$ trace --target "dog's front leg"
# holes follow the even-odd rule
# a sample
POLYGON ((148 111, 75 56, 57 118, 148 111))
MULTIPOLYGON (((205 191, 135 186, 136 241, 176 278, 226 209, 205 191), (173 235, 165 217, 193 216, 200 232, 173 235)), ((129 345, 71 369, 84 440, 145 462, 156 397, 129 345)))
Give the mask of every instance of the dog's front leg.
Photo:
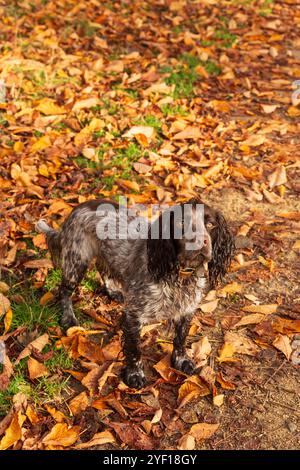
POLYGON ((138 317, 132 313, 126 312, 125 310, 123 317, 122 325, 123 335, 123 350, 125 357, 125 367, 123 371, 123 380, 129 387, 138 389, 144 387, 146 382, 141 359, 140 342, 140 330, 141 326, 138 317))
POLYGON ((173 344, 173 350, 171 358, 171 363, 173 367, 189 375, 193 374, 195 370, 195 366, 194 362, 190 359, 186 357, 185 352, 185 344, 186 338, 188 334, 190 322, 190 316, 182 316, 179 320, 175 322, 175 334, 173 344))
POLYGON ((61 324, 63 328, 68 329, 68 328, 79 324, 74 313, 71 297, 75 287, 65 282, 62 282, 59 293, 63 312, 63 315, 61 320, 61 324))

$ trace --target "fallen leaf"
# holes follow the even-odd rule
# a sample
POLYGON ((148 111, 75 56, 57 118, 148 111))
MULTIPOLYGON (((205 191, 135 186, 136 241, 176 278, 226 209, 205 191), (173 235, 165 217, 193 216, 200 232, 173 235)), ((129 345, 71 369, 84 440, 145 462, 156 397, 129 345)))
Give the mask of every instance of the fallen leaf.
POLYGON ((195 448, 195 444, 196 444, 194 436, 190 435, 191 434, 186 434, 180 438, 177 445, 177 449, 184 451, 189 450, 194 450, 195 448))
POLYGON ((11 309, 9 309, 6 313, 4 319, 4 325, 5 329, 4 330, 4 334, 6 334, 9 330, 11 326, 13 317, 13 313, 11 309))
POLYGON ((217 358, 220 363, 233 360, 233 357, 235 350, 234 346, 231 343, 225 342, 221 350, 220 350, 218 358, 217 358))
POLYGON ((266 139, 265 135, 259 134, 254 134, 249 137, 249 138, 242 142, 241 141, 241 145, 245 145, 250 147, 254 147, 262 145, 265 141, 266 139))
POLYGON ((40 305, 44 306, 45 305, 50 302, 54 299, 54 294, 51 292, 47 292, 41 297, 40 301, 40 305))
POLYGON ((267 315, 263 314, 255 313, 253 314, 247 315, 241 318, 233 327, 234 328, 247 325, 250 324, 255 324, 259 323, 265 319, 267 315))
POLYGON ((76 111, 87 108, 88 109, 90 108, 98 105, 100 101, 99 100, 97 97, 93 97, 82 100, 76 101, 72 109, 73 112, 76 111))
POLYGON ((207 337, 205 336, 204 336, 197 342, 192 343, 190 351, 190 354, 197 367, 201 367, 205 365, 208 357, 211 352, 211 346, 207 337))
POLYGON ((212 313, 217 308, 219 300, 217 299, 212 301, 202 304, 198 307, 203 311, 201 312, 208 313, 212 313))
POLYGON ((265 305, 251 305, 243 307, 242 310, 246 312, 253 313, 258 313, 266 315, 272 314, 276 312, 278 307, 278 305, 276 304, 267 304, 265 305))
POLYGON ((261 106, 265 114, 270 114, 272 113, 277 109, 278 105, 272 105, 262 104, 261 106))
POLYGON ((35 109, 41 112, 46 115, 57 115, 64 114, 67 112, 65 108, 60 106, 56 104, 54 100, 47 98, 43 98, 36 107, 35 109))
POLYGON ((226 331, 224 339, 225 339, 225 343, 229 343, 233 347, 235 352, 241 354, 245 354, 253 356, 255 356, 259 350, 258 346, 251 340, 248 338, 237 333, 229 331, 226 331))
POLYGON ((22 435, 22 426, 25 420, 26 420, 26 416, 23 415, 21 411, 14 413, 11 423, 5 432, 5 434, 0 443, 0 450, 5 450, 9 448, 21 439, 22 435))
POLYGON ((10 309, 10 302, 8 298, 1 293, 0 294, 0 318, 3 314, 4 316, 10 309))
POLYGON ((79 426, 74 426, 70 427, 65 423, 57 423, 47 435, 42 439, 42 443, 46 446, 56 446, 69 447, 75 443, 79 437, 80 430, 79 426))
POLYGON ((277 186, 283 185, 283 184, 287 183, 288 180, 287 179, 286 170, 284 166, 279 166, 268 178, 270 190, 277 186))
POLYGON ((62 423, 67 420, 67 418, 62 412, 51 406, 47 404, 44 404, 45 408, 50 415, 54 418, 57 423, 62 423))
POLYGON ((291 346, 289 337, 285 335, 281 335, 280 333, 272 343, 274 347, 283 353, 288 360, 289 360, 292 352, 292 348, 291 346))
POLYGON ((216 431, 219 427, 219 424, 199 423, 192 426, 188 434, 191 435, 198 441, 210 438, 216 431))
POLYGON ((143 432, 136 424, 132 423, 122 423, 112 422, 108 425, 113 428, 122 442, 127 445, 132 449, 151 450, 156 447, 152 438, 143 432))
POLYGON ((48 369, 42 364, 33 358, 31 356, 28 361, 28 368, 30 380, 34 380, 37 378, 48 375, 49 373, 48 369))
POLYGON ((213 402, 214 406, 220 407, 221 406, 224 404, 224 394, 220 394, 213 397, 213 402))
POLYGON ((39 352, 41 352, 45 346, 49 343, 49 334, 45 333, 28 344, 21 353, 20 353, 15 362, 15 364, 19 364, 20 360, 30 355, 33 349, 35 349, 39 352))
POLYGON ((176 134, 172 137, 172 140, 178 140, 189 139, 196 140, 200 138, 201 137, 201 133, 200 128, 193 126, 187 126, 185 129, 180 132, 176 134))
POLYGON ((75 416, 86 409, 89 405, 89 399, 87 393, 84 391, 78 395, 71 400, 68 405, 73 415, 75 416))
POLYGON ((114 437, 112 433, 110 431, 106 430, 99 433, 96 433, 90 441, 79 444, 78 444, 73 448, 78 449, 86 449, 93 446, 97 446, 107 444, 112 444, 116 442, 114 437))

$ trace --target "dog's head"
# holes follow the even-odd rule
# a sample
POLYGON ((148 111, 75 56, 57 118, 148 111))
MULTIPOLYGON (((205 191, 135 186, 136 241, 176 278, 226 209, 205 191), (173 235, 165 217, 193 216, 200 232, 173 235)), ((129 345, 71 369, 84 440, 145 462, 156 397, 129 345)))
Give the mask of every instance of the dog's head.
POLYGON ((156 281, 165 277, 178 267, 197 269, 207 261, 211 286, 215 286, 220 278, 225 274, 233 254, 234 248, 234 242, 226 221, 221 213, 195 199, 186 203, 171 207, 162 213, 151 225, 147 242, 148 254, 148 269, 156 281))

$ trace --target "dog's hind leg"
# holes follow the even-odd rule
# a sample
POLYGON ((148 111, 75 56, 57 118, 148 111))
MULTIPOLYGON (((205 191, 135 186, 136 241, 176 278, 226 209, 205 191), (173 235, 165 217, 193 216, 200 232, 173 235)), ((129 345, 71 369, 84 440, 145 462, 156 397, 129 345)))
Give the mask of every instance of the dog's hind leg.
POLYGON ((99 257, 98 259, 97 257, 96 263, 96 267, 99 273, 100 274, 104 284, 105 292, 110 298, 110 299, 115 301, 119 303, 123 303, 124 299, 122 291, 122 285, 118 282, 112 278, 104 264, 99 257))
POLYGON ((62 282, 59 290, 63 313, 61 323, 64 328, 68 328, 75 325, 78 325, 78 321, 74 313, 71 297, 73 292, 84 276, 90 260, 82 258, 80 250, 76 251, 72 251, 65 254, 62 258, 62 282))

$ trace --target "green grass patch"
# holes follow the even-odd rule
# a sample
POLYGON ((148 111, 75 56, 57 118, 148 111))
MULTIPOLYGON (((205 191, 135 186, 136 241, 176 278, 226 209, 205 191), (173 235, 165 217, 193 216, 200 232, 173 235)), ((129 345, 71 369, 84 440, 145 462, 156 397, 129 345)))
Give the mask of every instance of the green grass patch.
MULTIPOLYGON (((194 90, 196 82, 201 78, 195 69, 199 64, 211 75, 218 76, 221 72, 221 68, 214 62, 209 60, 205 62, 200 60, 200 58, 192 54, 185 53, 181 55, 180 59, 183 64, 173 69, 169 75, 165 80, 167 84, 171 85, 175 85, 174 98, 192 98, 194 95, 194 90)), ((166 69, 164 69, 164 73, 167 73, 166 69)))
POLYGON ((165 117, 166 116, 184 116, 188 115, 188 111, 180 105, 176 104, 178 105, 168 104, 170 103, 161 105, 161 110, 165 117))
POLYGON ((221 46, 225 48, 229 48, 233 46, 233 44, 237 41, 237 37, 236 35, 231 33, 226 27, 222 27, 218 29, 217 29, 214 35, 214 38, 221 41, 221 46))
POLYGON ((38 327, 42 332, 47 331, 49 327, 53 327, 58 326, 61 314, 59 305, 49 305, 41 306, 39 300, 36 295, 29 291, 30 290, 23 290, 18 292, 22 301, 20 302, 11 301, 13 314, 12 324, 11 328, 15 329, 20 326, 26 326, 31 331, 38 327))

